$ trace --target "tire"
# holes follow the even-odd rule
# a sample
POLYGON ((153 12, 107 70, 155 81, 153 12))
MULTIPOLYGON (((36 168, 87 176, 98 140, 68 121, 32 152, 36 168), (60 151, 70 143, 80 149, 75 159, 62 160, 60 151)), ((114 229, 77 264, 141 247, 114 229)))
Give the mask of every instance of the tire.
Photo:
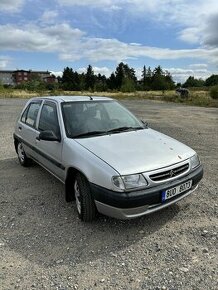
POLYGON ((27 157, 25 152, 23 148, 23 146, 21 142, 18 142, 17 146, 17 150, 18 158, 19 161, 22 166, 27 167, 31 165, 31 159, 27 157))
POLYGON ((77 172, 74 182, 74 191, 76 203, 76 207, 77 211, 79 217, 82 221, 87 222, 93 221, 96 217, 96 209, 94 201, 91 195, 90 187, 88 182, 85 177, 81 174, 77 172))

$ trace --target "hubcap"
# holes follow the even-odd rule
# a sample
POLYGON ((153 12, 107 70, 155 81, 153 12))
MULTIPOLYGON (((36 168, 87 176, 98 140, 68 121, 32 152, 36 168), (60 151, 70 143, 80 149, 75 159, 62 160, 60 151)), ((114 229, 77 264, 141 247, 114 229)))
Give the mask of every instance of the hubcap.
POLYGON ((24 151, 21 143, 19 143, 18 148, 18 156, 21 162, 24 162, 25 160, 25 152, 24 151))
POLYGON ((81 200, 80 189, 78 183, 77 179, 76 181, 75 179, 74 187, 75 197, 77 210, 80 215, 81 213, 81 200))

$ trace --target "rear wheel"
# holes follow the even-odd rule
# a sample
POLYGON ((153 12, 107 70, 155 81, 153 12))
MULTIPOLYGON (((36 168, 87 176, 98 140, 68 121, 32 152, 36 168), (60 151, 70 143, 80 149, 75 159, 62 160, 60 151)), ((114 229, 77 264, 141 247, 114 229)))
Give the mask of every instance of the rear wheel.
POLYGON ((88 222, 94 220, 96 216, 96 209, 94 201, 91 195, 90 187, 88 182, 86 178, 81 174, 77 172, 74 182, 74 189, 76 204, 76 206, 79 218, 83 221, 88 222))
POLYGON ((25 151, 24 151, 22 143, 19 142, 17 146, 17 149, 18 159, 21 165, 25 167, 29 166, 31 163, 31 159, 27 157, 25 151))

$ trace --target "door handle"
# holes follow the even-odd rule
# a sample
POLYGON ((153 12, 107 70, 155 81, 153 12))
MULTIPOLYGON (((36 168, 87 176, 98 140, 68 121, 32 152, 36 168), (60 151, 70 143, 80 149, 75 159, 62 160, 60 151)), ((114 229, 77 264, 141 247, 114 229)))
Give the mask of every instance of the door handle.
POLYGON ((20 132, 22 129, 22 127, 20 126, 18 128, 20 132))

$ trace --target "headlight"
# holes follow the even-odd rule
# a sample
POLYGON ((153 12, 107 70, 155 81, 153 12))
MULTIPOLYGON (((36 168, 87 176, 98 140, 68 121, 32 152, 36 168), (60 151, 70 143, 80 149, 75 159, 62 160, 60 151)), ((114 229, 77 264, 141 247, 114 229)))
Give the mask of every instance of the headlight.
POLYGON ((191 164, 192 169, 193 169, 200 165, 200 160, 197 154, 196 154, 190 158, 191 164))
POLYGON ((112 179, 112 183, 113 181, 114 186, 122 190, 126 189, 128 189, 126 190, 135 188, 144 187, 148 185, 148 184, 146 180, 142 174, 133 174, 135 175, 118 176, 114 176, 112 179))

